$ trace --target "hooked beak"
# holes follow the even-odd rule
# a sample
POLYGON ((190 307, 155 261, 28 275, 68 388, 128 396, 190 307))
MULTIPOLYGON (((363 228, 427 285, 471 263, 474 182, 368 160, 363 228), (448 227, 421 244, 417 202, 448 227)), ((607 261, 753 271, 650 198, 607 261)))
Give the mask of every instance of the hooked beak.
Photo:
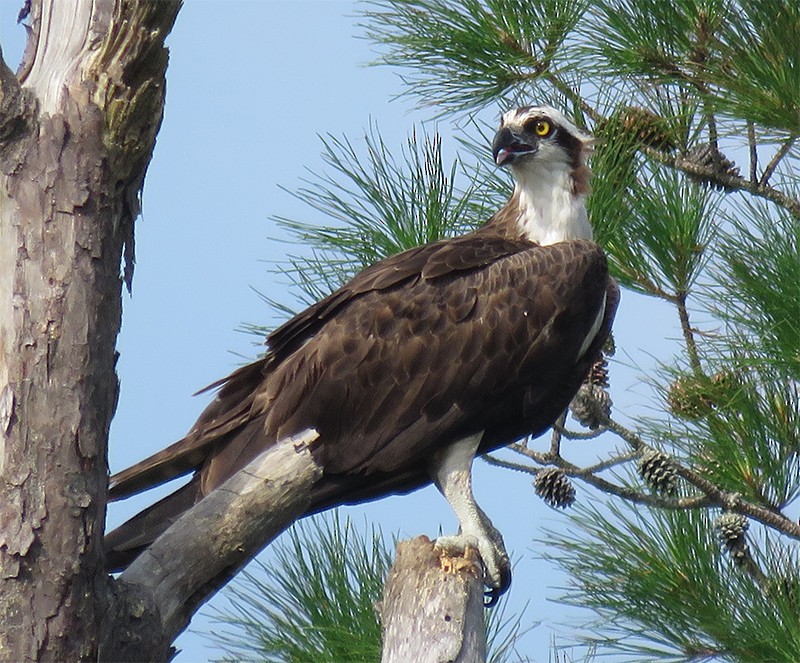
POLYGON ((496 165, 500 167, 513 164, 520 156, 535 153, 538 149, 538 141, 532 144, 525 138, 505 127, 499 130, 494 138, 492 146, 492 152, 496 165))

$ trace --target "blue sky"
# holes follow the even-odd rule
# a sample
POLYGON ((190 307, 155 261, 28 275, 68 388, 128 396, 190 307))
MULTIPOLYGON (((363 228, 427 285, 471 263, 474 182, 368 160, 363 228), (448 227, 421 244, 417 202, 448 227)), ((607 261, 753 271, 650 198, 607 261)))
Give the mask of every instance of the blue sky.
MULTIPOLYGON (((132 296, 124 295, 123 329, 119 339, 121 396, 110 439, 110 469, 115 472, 182 437, 209 399, 190 395, 259 353, 258 339, 239 330, 243 323, 272 324, 276 319, 253 289, 287 301, 268 265, 289 251, 272 219, 273 215, 327 221, 280 188, 296 189, 302 177, 321 167, 319 134, 345 135, 356 142, 372 120, 377 123, 388 146, 400 149, 413 127, 433 114, 412 109, 410 99, 391 100, 403 89, 395 71, 365 66, 375 55, 369 42, 358 38, 358 5, 352 2, 298 0, 250 2, 188 0, 167 43, 171 49, 165 117, 144 188, 142 218, 137 222, 136 245, 137 263, 132 296)), ((477 463, 475 494, 502 533, 516 563, 514 584, 507 600, 514 611, 529 603, 524 622, 542 622, 520 642, 520 654, 533 661, 547 661, 551 639, 563 642, 578 614, 551 602, 566 579, 542 559, 541 526, 560 528, 565 520, 535 497, 528 478, 477 463)), ((624 350, 612 370, 612 397, 625 413, 634 414, 652 401, 639 376, 678 333, 667 308, 625 292, 616 327, 617 345, 624 350)), ((356 523, 373 522, 402 537, 453 531, 457 524, 443 499, 431 488, 345 511, 356 523)), ((182 650, 177 663, 202 662, 219 655, 198 632, 211 628, 204 609, 176 644, 182 650)), ((16 66, 25 32, 13 23, 21 2, 0 0, 0 41, 8 64, 16 66)), ((154 498, 142 497, 111 508, 108 521, 112 527, 154 498)), ((451 154, 457 130, 443 119, 439 126, 451 154)), ((601 452, 584 447, 578 459, 592 459, 601 452)), ((485 117, 490 120, 505 109, 488 109, 485 117)), ((212 603, 223 605, 220 595, 212 603)))

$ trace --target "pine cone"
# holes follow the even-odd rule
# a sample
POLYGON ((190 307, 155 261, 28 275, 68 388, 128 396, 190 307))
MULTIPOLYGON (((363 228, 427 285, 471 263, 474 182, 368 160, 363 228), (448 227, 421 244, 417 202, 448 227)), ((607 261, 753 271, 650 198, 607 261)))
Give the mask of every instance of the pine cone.
POLYGON ((629 106, 622 109, 619 113, 619 120, 622 130, 629 135, 635 136, 641 144, 663 151, 673 151, 676 146, 664 118, 644 108, 629 106))
POLYGON ((601 426, 602 416, 610 416, 612 401, 607 391, 599 386, 586 382, 579 389, 569 406, 572 416, 583 426, 595 430, 601 426))
POLYGON ((606 389, 609 387, 608 371, 608 362, 602 354, 593 365, 590 372, 588 380, 591 384, 606 389))
POLYGON ((659 493, 673 495, 676 493, 676 473, 669 456, 661 451, 648 447, 643 450, 637 465, 638 472, 651 488, 659 493))
POLYGON ((667 395, 668 404, 673 414, 688 420, 697 420, 710 413, 713 408, 713 403, 708 397, 706 386, 702 381, 690 376, 685 376, 677 379, 671 386, 667 395))
POLYGON ((749 553, 745 535, 749 525, 747 518, 739 514, 730 512, 725 512, 716 519, 714 526, 717 531, 719 539, 724 548, 731 556, 734 562, 742 564, 749 553))
POLYGON ((533 483, 536 494, 552 507, 565 508, 571 506, 575 501, 575 490, 569 478, 559 468, 543 468, 538 471, 533 483))
MULTIPOLYGON (((713 169, 716 173, 738 177, 739 175, 739 168, 735 166, 735 163, 727 159, 721 151, 713 145, 709 143, 696 146, 687 154, 687 159, 700 166, 713 169)), ((732 188, 713 182, 702 176, 688 174, 689 177, 702 186, 711 186, 717 190, 722 190, 729 192, 733 190, 732 188)))
POLYGON ((667 397, 670 408, 675 415, 691 420, 695 420, 701 418, 717 408, 729 405, 732 399, 741 386, 740 376, 734 371, 720 371, 710 377, 689 375, 683 376, 677 379, 670 388, 667 397))

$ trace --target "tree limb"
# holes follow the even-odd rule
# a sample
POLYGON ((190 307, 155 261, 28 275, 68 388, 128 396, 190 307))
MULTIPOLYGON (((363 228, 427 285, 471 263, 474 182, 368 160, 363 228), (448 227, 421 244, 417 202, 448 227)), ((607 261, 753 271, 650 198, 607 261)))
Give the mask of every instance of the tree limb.
MULTIPOLYGON (((172 641, 188 624, 194 612, 231 578, 238 570, 306 511, 310 500, 310 489, 322 475, 322 469, 313 459, 311 451, 318 434, 312 429, 282 441, 262 454, 188 511, 135 560, 117 581, 135 590, 137 596, 145 595, 156 609, 167 641, 172 641)), ((104 652, 103 660, 140 659, 132 651, 121 652, 112 650, 104 652)), ((116 633, 111 642, 125 639, 116 633)))
POLYGON ((793 146, 798 136, 790 136, 781 146, 765 169, 759 182, 759 185, 766 186, 770 178, 777 168, 780 162, 789 152, 793 146))
POLYGON ((643 145, 640 148, 646 155, 664 165, 704 179, 712 183, 732 190, 745 191, 753 195, 770 201, 782 207, 788 211, 795 217, 800 219, 800 199, 795 198, 765 183, 759 182, 753 182, 740 176, 719 172, 711 167, 700 165, 682 155, 674 155, 665 153, 657 149, 643 145))

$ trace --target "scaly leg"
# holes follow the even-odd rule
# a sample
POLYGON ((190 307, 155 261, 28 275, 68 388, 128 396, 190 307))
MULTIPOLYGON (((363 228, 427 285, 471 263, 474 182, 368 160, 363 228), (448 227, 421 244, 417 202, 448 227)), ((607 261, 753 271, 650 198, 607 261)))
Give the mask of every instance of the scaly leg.
POLYGON ((458 535, 437 538, 436 545, 439 549, 464 555, 466 547, 473 547, 479 552, 484 566, 484 582, 490 589, 488 606, 496 603, 498 597, 508 589, 511 581, 510 562, 500 533, 477 504, 473 496, 471 472, 472 463, 481 438, 482 433, 464 439, 441 451, 433 461, 434 482, 451 506, 460 523, 460 531, 458 535))

